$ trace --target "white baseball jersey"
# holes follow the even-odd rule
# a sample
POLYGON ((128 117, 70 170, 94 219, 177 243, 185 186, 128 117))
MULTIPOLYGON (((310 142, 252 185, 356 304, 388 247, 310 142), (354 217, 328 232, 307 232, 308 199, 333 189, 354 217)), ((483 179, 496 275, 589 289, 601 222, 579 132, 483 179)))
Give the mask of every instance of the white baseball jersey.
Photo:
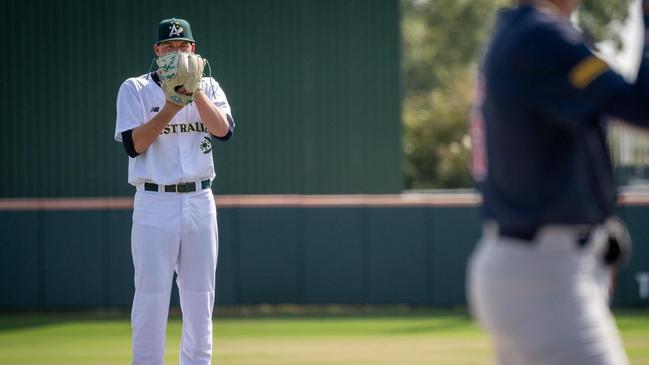
MULTIPOLYGON (((213 179, 215 174, 212 156, 211 135, 202 123, 194 103, 190 103, 179 111, 163 130, 159 137, 141 154, 134 158, 129 158, 128 182, 135 186, 148 182, 165 185, 213 179)), ((165 96, 163 91, 150 75, 145 75, 127 79, 120 87, 117 100, 117 115, 115 133, 115 141, 122 142, 121 132, 133 129, 148 122, 165 105, 165 96)), ((201 82, 201 89, 219 109, 227 114, 231 131, 234 126, 230 108, 225 94, 216 81, 210 77, 204 77, 201 82)))

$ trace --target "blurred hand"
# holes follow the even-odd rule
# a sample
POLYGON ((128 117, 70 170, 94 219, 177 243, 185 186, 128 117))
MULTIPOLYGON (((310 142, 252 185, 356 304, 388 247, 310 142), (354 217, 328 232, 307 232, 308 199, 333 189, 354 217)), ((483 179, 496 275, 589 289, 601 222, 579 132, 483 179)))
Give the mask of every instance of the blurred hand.
POLYGON ((187 93, 187 91, 184 86, 179 86, 175 88, 176 92, 177 92, 184 95, 191 95, 191 93, 187 93))

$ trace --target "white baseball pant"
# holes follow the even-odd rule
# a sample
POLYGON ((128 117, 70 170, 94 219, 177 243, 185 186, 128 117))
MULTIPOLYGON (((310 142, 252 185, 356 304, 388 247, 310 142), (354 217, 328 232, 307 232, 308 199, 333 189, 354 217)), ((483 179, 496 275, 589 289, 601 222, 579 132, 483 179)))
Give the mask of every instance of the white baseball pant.
POLYGON ((217 222, 214 198, 210 189, 189 193, 148 192, 139 188, 135 195, 131 244, 135 275, 135 291, 131 319, 133 331, 133 365, 162 365, 165 351, 166 329, 174 270, 177 276, 183 322, 180 350, 180 365, 210 365, 212 352, 212 322, 218 242, 217 222))
POLYGON ((578 244, 578 230, 570 226, 547 226, 541 230, 533 242, 523 242, 500 236, 495 225, 486 224, 483 235, 470 261, 468 276, 468 295, 472 313, 491 337, 495 347, 498 365, 565 365, 569 364, 592 365, 627 365, 628 361, 616 326, 608 305, 608 297, 602 287, 602 271, 606 269, 601 260, 602 252, 605 248, 607 235, 603 228, 596 228, 592 233, 588 242, 581 248, 578 244))

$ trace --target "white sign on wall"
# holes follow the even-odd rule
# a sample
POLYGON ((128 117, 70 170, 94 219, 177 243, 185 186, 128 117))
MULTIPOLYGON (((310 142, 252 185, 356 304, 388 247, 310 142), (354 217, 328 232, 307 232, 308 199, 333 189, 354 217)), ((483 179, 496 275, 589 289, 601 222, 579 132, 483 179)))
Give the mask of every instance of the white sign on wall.
POLYGON ((635 278, 638 283, 639 295, 640 299, 645 299, 643 300, 649 299, 649 272, 638 272, 635 276, 635 278))

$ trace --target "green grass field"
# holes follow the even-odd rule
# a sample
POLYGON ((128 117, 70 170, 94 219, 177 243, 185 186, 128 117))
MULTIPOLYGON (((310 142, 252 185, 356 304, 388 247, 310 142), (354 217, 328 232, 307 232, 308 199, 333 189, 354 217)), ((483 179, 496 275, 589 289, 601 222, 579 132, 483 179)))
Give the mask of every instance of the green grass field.
MULTIPOLYGON (((303 313, 291 314, 223 314, 214 321, 214 364, 233 365, 305 365, 309 364, 356 365, 490 364, 492 355, 486 335, 474 324, 464 311, 380 311, 328 314, 303 313)), ((0 314, 0 365, 92 365, 125 365, 130 363, 130 326, 126 315, 86 314, 0 314)), ((649 310, 615 312, 632 365, 649 365, 649 310)), ((171 317, 168 328, 166 364, 177 364, 181 322, 175 315, 171 317)))

